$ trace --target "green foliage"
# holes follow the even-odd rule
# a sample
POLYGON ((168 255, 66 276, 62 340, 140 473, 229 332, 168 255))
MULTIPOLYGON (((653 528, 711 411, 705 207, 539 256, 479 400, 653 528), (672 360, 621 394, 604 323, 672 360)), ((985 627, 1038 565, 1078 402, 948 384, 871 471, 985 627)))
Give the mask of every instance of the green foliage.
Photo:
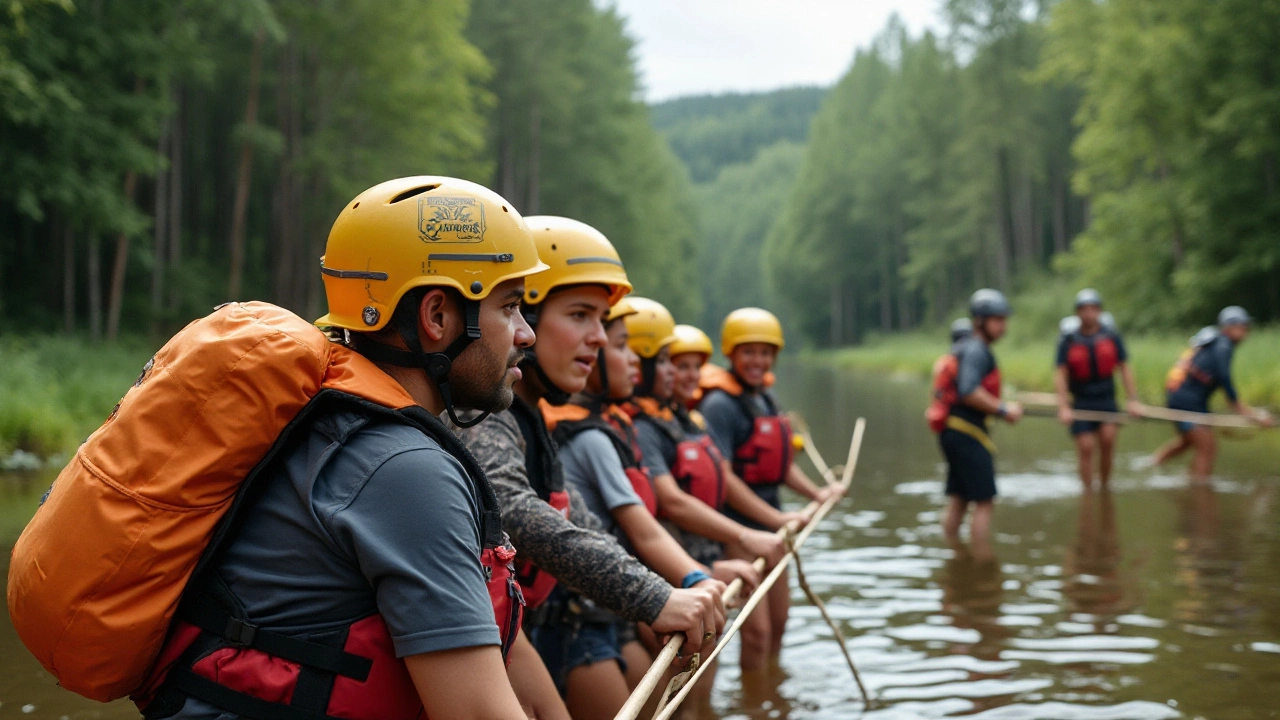
POLYGON ((102 422, 137 377, 154 348, 151 343, 138 340, 124 341, 110 348, 94 347, 83 339, 72 337, 6 337, 0 344, 0 442, 0 456, 6 456, 16 449, 43 456, 70 451, 102 422))
POLYGON ((551 214, 577 218, 603 231, 618 248, 637 293, 659 298, 678 314, 697 312, 699 296, 686 290, 694 285, 694 264, 671 261, 694 256, 696 213, 683 169, 651 125, 647 109, 638 98, 639 88, 632 56, 633 46, 615 9, 597 7, 588 0, 542 0, 514 3, 497 0, 478 0, 473 11, 470 34, 495 65, 489 87, 496 99, 491 115, 489 147, 497 162, 490 184, 528 215, 551 214))
POLYGON ((704 95, 678 98, 654 105, 652 112, 654 125, 665 137, 696 183, 712 182, 724 166, 748 163, 763 149, 781 141, 802 142, 807 138, 810 123, 826 92, 826 88, 798 87, 763 93, 704 95))

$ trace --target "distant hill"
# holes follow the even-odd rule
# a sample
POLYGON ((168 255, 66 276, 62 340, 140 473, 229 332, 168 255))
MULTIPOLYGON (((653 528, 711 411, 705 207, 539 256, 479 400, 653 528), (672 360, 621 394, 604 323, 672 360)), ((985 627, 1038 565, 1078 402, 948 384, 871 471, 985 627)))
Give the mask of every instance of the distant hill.
POLYGON ((711 182, 724 166, 751 162, 760 151, 781 141, 804 142, 807 138, 810 122, 829 89, 821 87, 798 87, 760 93, 734 93, 683 97, 651 105, 652 123, 667 139, 678 157, 685 163, 693 180, 698 183, 711 182))

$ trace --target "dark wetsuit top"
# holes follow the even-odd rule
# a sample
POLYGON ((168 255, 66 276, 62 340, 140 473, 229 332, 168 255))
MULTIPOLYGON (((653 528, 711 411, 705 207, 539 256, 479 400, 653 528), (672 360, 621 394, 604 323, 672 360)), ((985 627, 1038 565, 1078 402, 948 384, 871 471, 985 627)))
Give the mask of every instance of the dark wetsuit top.
POLYGON ((957 373, 956 377, 957 401, 951 408, 951 414, 985 429, 987 414, 965 403, 962 399, 979 388, 984 378, 997 367, 996 360, 987 343, 975 336, 969 336, 958 341, 952 348, 952 354, 957 357, 957 373))
POLYGON ((1193 357, 1191 363, 1198 373, 1188 372, 1180 387, 1168 394, 1168 404, 1170 408, 1199 412, 1207 412, 1209 398, 1220 386, 1230 402, 1238 402, 1238 396, 1231 377, 1231 366, 1235 345, 1227 336, 1219 334, 1216 338, 1200 348, 1193 357), (1194 375, 1201 374, 1210 382, 1204 383, 1194 375))

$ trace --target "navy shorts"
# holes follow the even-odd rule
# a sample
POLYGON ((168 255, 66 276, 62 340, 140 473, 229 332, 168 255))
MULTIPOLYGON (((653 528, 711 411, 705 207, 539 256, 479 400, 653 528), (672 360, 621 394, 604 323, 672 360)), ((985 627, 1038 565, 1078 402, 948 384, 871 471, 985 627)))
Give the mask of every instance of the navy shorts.
MULTIPOLYGON (((755 494, 775 508, 781 511, 780 491, 781 483, 775 484, 748 484, 748 486, 755 494)), ((743 515, 732 508, 726 506, 723 513, 731 519, 746 527, 757 530, 771 531, 770 529, 743 515)))
MULTIPOLYGON (((1078 397, 1074 399, 1072 408, 1078 410, 1108 412, 1120 412, 1113 396, 1098 399, 1078 397)), ((1087 433, 1097 433, 1104 423, 1095 421, 1074 420, 1070 426, 1070 432, 1072 436, 1076 436, 1087 433)))
MULTIPOLYGON (((1176 393, 1169 393, 1167 396, 1167 405, 1170 409, 1201 413, 1209 413, 1208 402, 1202 404, 1192 401, 1188 401, 1185 397, 1181 397, 1176 393)), ((1197 426, 1194 422, 1176 421, 1173 423, 1178 433, 1184 435, 1189 432, 1197 426)))
POLYGON ((981 502, 993 499, 996 495, 994 458, 984 445, 972 436, 946 427, 939 435, 939 442, 948 466, 945 494, 957 496, 963 500, 973 502, 981 502))
POLYGON ((599 622, 581 622, 568 617, 559 622, 552 622, 531 628, 529 635, 531 642, 541 657, 562 696, 566 691, 567 675, 575 668, 600 662, 614 660, 625 674, 626 664, 622 657, 618 620, 599 622))

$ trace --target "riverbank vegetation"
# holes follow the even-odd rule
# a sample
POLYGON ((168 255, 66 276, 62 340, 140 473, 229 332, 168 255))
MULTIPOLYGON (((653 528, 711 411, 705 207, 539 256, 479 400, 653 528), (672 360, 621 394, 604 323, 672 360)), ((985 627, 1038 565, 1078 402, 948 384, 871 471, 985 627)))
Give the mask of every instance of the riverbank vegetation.
MULTIPOLYGON (((805 361, 831 363, 836 367, 928 379, 934 361, 947 350, 949 343, 944 329, 930 332, 917 332, 870 336, 858 346, 827 350, 814 350, 804 355, 805 361)), ((1280 409, 1280 365, 1275 361, 1280 355, 1280 329, 1267 329, 1254 332, 1237 350, 1232 368, 1234 381, 1242 398, 1250 405, 1280 409)), ((994 347, 1004 382, 1020 391, 1052 392, 1057 334, 1013 332, 994 347)), ((1188 335, 1163 333, 1126 336, 1125 341, 1143 402, 1164 405, 1164 378, 1171 365, 1187 345, 1188 335)))

